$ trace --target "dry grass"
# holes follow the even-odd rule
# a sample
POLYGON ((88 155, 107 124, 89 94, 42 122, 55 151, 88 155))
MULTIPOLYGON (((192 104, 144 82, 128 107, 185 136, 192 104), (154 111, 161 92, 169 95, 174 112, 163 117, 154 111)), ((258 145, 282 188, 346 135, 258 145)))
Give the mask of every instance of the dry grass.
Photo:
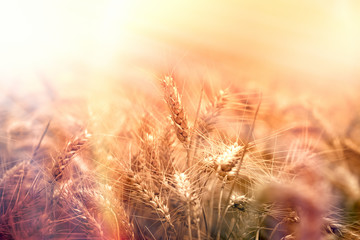
MULTIPOLYGON (((359 124, 356 117, 346 135, 338 134, 321 114, 305 104, 298 106, 269 106, 272 100, 267 98, 260 99, 261 94, 238 92, 238 88, 216 89, 214 94, 205 87, 198 85, 190 89, 179 87, 172 77, 165 77, 155 84, 160 92, 151 95, 132 93, 117 96, 115 104, 97 106, 90 102, 71 100, 76 107, 73 111, 65 99, 52 100, 51 106, 68 106, 59 110, 53 110, 50 115, 38 114, 47 110, 23 106, 22 114, 10 108, 1 113, 2 130, 0 150, 1 163, 0 174, 0 239, 230 239, 276 240, 305 239, 360 239, 360 200, 359 171, 352 164, 359 160, 359 148, 357 140, 351 134, 359 124), (302 125, 301 118, 306 118, 306 125, 302 125)), ((21 100, 11 99, 16 104, 26 104, 21 100)))

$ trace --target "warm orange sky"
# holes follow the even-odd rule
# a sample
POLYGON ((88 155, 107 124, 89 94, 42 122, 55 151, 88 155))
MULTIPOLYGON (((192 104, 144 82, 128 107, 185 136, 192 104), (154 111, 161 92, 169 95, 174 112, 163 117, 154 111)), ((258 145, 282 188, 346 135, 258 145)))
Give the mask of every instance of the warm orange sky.
POLYGON ((39 74, 47 76, 54 80, 65 81, 78 77, 73 70, 97 77, 109 75, 116 77, 124 63, 140 68, 162 67, 177 61, 186 61, 188 56, 197 56, 200 61, 218 61, 240 69, 249 67, 248 76, 257 79, 259 75, 274 74, 282 78, 297 79, 301 81, 337 82, 344 81, 349 85, 360 81, 360 2, 343 0, 313 0, 289 1, 283 0, 193 1, 120 1, 116 0, 100 1, 91 0, 77 1, 16 0, 0 2, 0 81, 4 83, 18 79, 26 79, 27 83, 37 79, 39 74))

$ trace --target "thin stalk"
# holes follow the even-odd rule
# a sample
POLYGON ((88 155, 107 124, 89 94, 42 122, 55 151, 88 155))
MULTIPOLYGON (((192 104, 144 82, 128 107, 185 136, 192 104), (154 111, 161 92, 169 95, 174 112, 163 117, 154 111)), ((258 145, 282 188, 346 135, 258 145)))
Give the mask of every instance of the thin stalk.
POLYGON ((188 219, 187 217, 188 223, 188 229, 189 239, 192 240, 192 236, 191 223, 191 205, 189 201, 188 202, 188 219))
POLYGON ((38 151, 40 148, 42 142, 47 132, 51 122, 51 119, 50 119, 47 124, 38 143, 38 144, 34 150, 30 161, 31 161, 35 158, 37 153, 38 153, 38 151))
POLYGON ((201 240, 201 232, 200 225, 199 221, 196 221, 197 228, 198 240, 201 240))
MULTIPOLYGON (((212 189, 211 194, 210 203, 209 210, 210 208, 209 224, 212 225, 213 217, 213 213, 214 199, 215 187, 218 181, 219 181, 218 178, 216 178, 211 189, 212 189)), ((210 239, 210 231, 208 231, 207 234, 207 238, 210 239)))
POLYGON ((283 221, 280 221, 274 228, 271 233, 269 237, 269 240, 271 240, 273 237, 278 228, 279 228, 282 223, 283 225, 283 221))
POLYGON ((220 230, 221 214, 221 204, 224 190, 226 183, 226 175, 225 178, 224 178, 222 183, 221 188, 219 199, 218 206, 218 216, 216 224, 216 228, 214 229, 217 229, 217 239, 221 238, 220 237, 220 230))
POLYGON ((229 240, 233 232, 238 221, 237 219, 232 218, 230 228, 231 229, 228 235, 227 240, 229 240))
MULTIPOLYGON (((246 152, 247 152, 249 144, 250 138, 253 132, 256 120, 261 103, 262 99, 262 95, 260 95, 259 103, 258 104, 256 110, 251 127, 251 128, 247 137, 247 138, 240 160, 237 165, 237 168, 234 179, 232 183, 231 188, 228 195, 226 203, 226 206, 228 206, 230 202, 231 197, 235 187, 236 179, 238 177, 243 160, 246 152)), ((226 214, 227 209, 226 208, 222 215, 220 226, 221 226, 223 221, 226 214)), ((219 240, 220 236, 220 234, 217 234, 217 236, 216 240, 219 240)), ((217 230, 220 231, 220 230, 221 229, 217 230)))

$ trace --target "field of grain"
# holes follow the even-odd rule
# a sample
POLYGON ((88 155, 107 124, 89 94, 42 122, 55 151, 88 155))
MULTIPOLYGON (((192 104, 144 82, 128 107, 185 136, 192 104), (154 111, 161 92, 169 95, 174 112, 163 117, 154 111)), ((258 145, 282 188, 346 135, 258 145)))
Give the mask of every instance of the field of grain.
POLYGON ((356 1, 223 1, 174 2, 148 1, 106 1, 52 2, 36 0, 5 3, 0 8, 0 24, 4 34, 0 41, 0 207, 0 239, 178 239, 311 240, 360 239, 360 46, 360 4, 356 1))

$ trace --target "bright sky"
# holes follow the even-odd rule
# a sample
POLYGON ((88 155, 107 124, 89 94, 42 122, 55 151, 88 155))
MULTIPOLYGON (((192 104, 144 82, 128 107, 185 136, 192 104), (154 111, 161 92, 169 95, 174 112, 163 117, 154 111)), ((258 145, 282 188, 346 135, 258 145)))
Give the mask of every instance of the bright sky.
POLYGON ((277 71, 286 71, 290 74, 305 73, 320 78, 335 78, 358 79, 360 66, 360 5, 358 1, 342 0, 313 0, 293 1, 281 0, 269 1, 265 0, 215 1, 162 1, 86 0, 82 1, 60 0, 12 0, 0 2, 0 82, 8 82, 15 78, 24 79, 36 78, 36 74, 56 75, 62 73, 65 69, 82 68, 86 71, 113 71, 121 61, 125 61, 129 55, 151 61, 164 55, 162 47, 156 48, 148 42, 156 43, 160 46, 172 46, 186 53, 195 53, 205 58, 209 55, 222 60, 229 56, 258 62, 277 71))

